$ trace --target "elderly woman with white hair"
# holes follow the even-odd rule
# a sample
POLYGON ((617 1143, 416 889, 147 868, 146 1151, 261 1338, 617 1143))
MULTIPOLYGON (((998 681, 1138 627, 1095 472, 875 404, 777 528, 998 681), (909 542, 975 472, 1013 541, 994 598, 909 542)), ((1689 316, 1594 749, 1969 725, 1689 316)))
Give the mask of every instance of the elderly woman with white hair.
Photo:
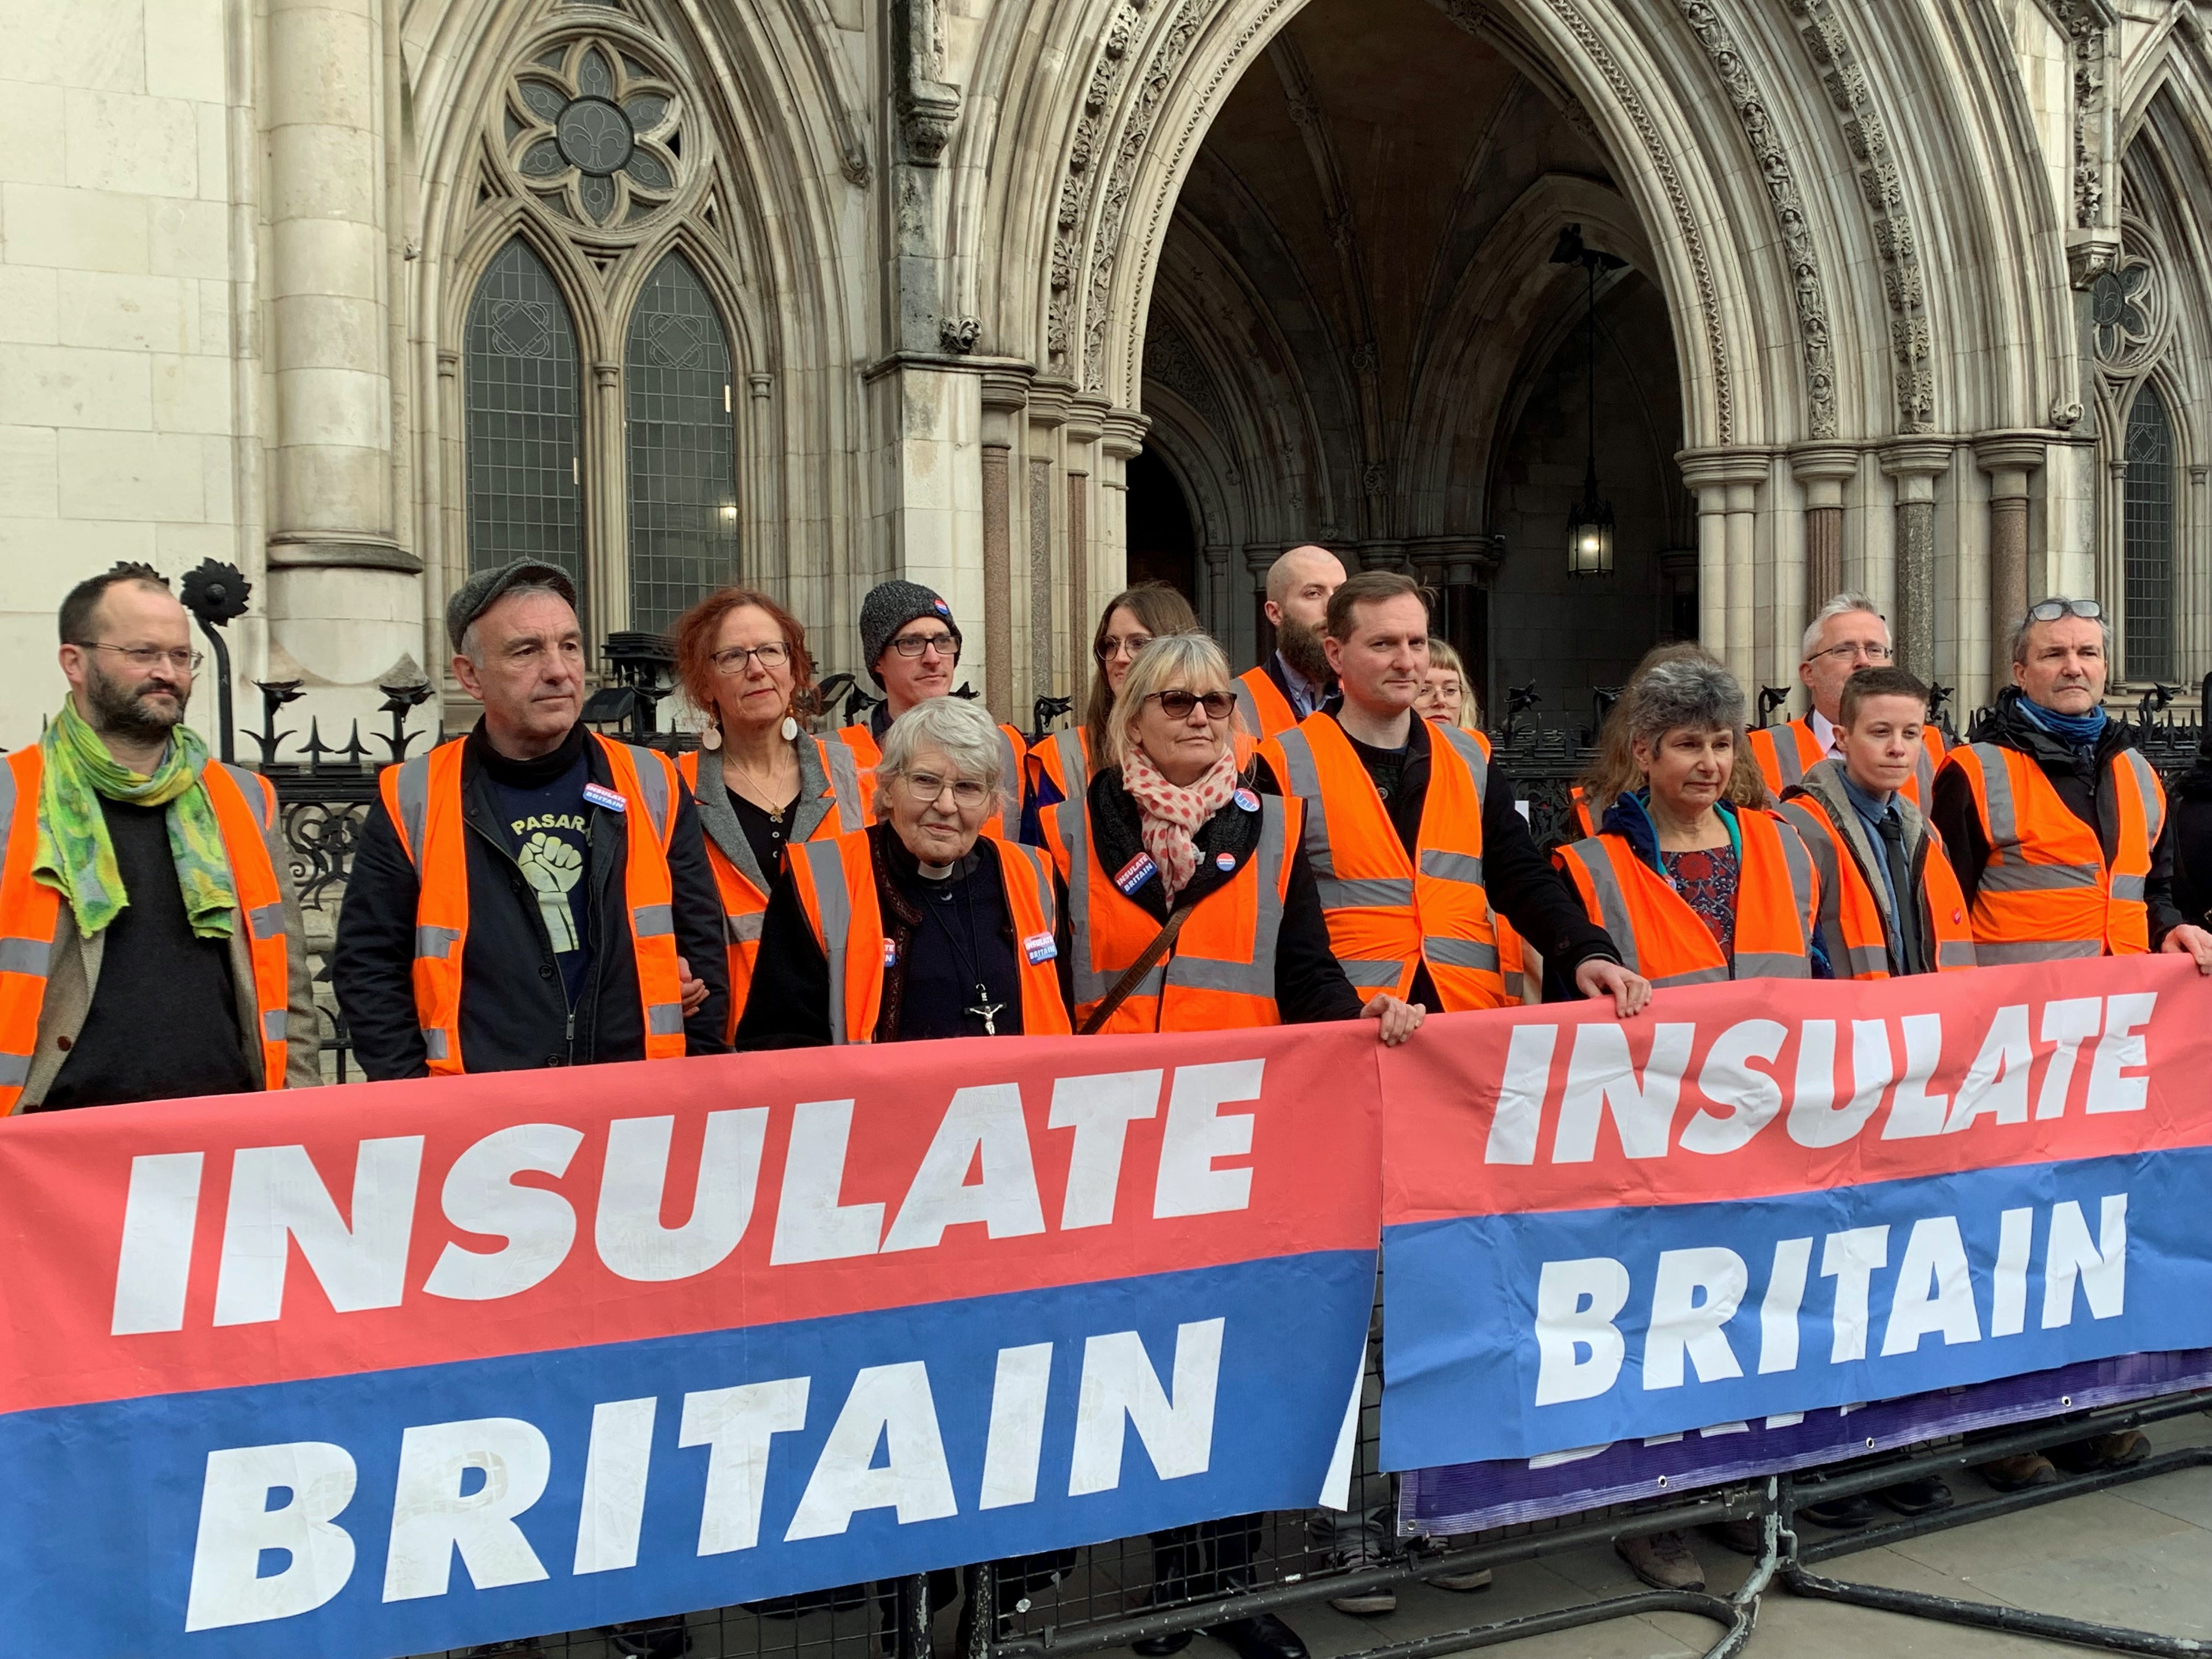
POLYGON ((1018 781, 1006 775, 1001 734, 979 706, 945 696, 916 703, 884 733, 874 798, 875 825, 860 832, 791 848, 786 877, 769 902, 751 993, 735 1040, 740 1049, 994 1036, 1068 1034, 1065 908, 1055 873, 1042 853, 981 833, 984 822, 1006 809, 1018 781))
POLYGON ((1658 988, 1757 977, 1832 977, 1817 933, 1818 888, 1814 859, 1793 829, 1769 806, 1763 782, 1742 758, 1745 753, 1745 698, 1738 683, 1720 663, 1701 652, 1656 663, 1632 688, 1612 718, 1622 723, 1615 751, 1623 776, 1600 780, 1592 798, 1610 802, 1597 836, 1562 848, 1553 855, 1594 921, 1608 929, 1629 968, 1658 988))
POLYGON ((1401 1042, 1420 1023, 1422 1010, 1390 994, 1361 1000, 1334 954, 1301 836, 1299 800, 1256 793, 1240 776, 1232 732, 1237 699, 1220 647, 1201 633, 1156 636, 1127 672, 1107 724, 1108 763, 1091 777, 1081 799, 1047 809, 1041 827, 1069 896, 1073 1014, 1079 1031, 1202 1030, 1373 1017, 1384 1042, 1401 1042))

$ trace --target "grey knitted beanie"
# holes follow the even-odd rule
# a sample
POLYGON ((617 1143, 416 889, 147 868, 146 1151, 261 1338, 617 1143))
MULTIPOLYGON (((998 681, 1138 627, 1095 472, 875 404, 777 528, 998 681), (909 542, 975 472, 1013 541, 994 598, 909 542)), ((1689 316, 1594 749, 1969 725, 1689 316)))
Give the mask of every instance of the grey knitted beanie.
POLYGON ((878 584, 866 595, 860 608, 859 624, 865 666, 879 690, 884 684, 876 668, 892 639, 911 622, 932 616, 943 621, 951 634, 957 651, 963 637, 945 600, 928 586, 902 580, 893 580, 878 584))

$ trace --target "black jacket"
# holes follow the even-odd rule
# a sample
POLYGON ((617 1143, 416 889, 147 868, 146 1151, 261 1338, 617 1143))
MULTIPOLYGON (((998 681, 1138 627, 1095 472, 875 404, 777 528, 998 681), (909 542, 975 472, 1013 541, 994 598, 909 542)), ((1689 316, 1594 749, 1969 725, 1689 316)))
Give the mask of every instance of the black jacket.
MULTIPOLYGON (((2067 808, 2097 833, 2108 866, 2116 851, 2118 823, 2103 823, 2099 805, 2100 785, 2117 752, 2136 745, 2133 732, 2121 721, 2109 720, 2089 759, 2030 721, 2017 710, 2022 695, 2015 686, 2002 690, 1993 714, 1972 739, 2022 752, 2035 761, 2067 808)), ((1960 767, 1947 766, 1938 770, 1926 815, 1940 833, 1970 910, 1991 851, 1982 830, 1971 786, 1960 767)), ((2185 919, 2174 904, 2172 852, 2177 819, 2170 801, 2166 820, 2154 847, 2144 890, 2151 950, 2158 950, 2166 933, 2185 919)))
MULTIPOLYGON (((487 745, 481 724, 465 738, 461 779, 470 905, 459 1016, 462 1063, 471 1073, 635 1060, 644 1056, 644 1022, 623 883, 629 827, 622 812, 591 807, 589 869, 592 966, 586 988, 573 1015, 538 905, 512 854, 479 758, 487 745)), ((428 1067, 410 979, 419 886, 417 873, 380 797, 371 806, 351 868, 331 960, 331 976, 357 1061, 371 1080, 427 1075, 428 1067)), ((728 991, 722 908, 691 795, 678 779, 670 860, 676 942, 692 974, 709 987, 706 1002, 684 1020, 688 1054, 722 1053, 728 991)), ((613 783, 603 749, 585 738, 589 776, 605 787, 613 783)))
MULTIPOLYGON (((1605 931, 1590 921, 1567 881, 1540 852, 1518 809, 1516 788, 1493 757, 1485 783, 1482 819, 1484 884, 1489 904, 1544 956, 1548 982, 1571 988, 1576 970, 1588 959, 1620 962, 1620 954, 1605 931)), ((1408 748, 1397 787, 1384 805, 1409 857, 1416 848, 1431 770, 1431 737, 1426 721, 1417 715, 1412 719, 1408 748)), ((1425 965, 1416 973, 1413 998, 1432 1012, 1441 1010, 1425 965)), ((1270 767, 1257 767, 1260 788, 1280 793, 1270 767)))
POLYGON ((2204 757, 2168 789, 2171 826, 2172 896, 2176 909, 2185 920, 2198 926, 2212 926, 2212 757, 2204 757))
MULTIPOLYGON (((832 1040, 829 965, 801 902, 787 867, 769 896, 750 990, 734 1044, 739 1051, 829 1045, 832 1040)), ((896 962, 887 969, 880 1014, 871 1040, 879 1042, 901 1041, 900 1015, 906 1000, 905 983, 925 918, 900 890, 900 883, 914 877, 916 860, 888 826, 879 822, 867 830, 885 939, 896 948, 896 962)), ((989 873, 999 881, 996 920, 1000 959, 1012 965, 1022 946, 1006 905, 996 846, 990 837, 979 837, 975 852, 990 861, 989 873)), ((1066 900, 1055 877, 1057 969, 1063 1006, 1072 1006, 1072 976, 1066 900)), ((1021 1035, 1027 1026, 1018 977, 1011 994, 1012 1019, 1000 1019, 999 1035, 1021 1035)))
MULTIPOLYGON (((1358 1018, 1364 1000, 1346 978, 1331 947, 1315 878, 1302 840, 1294 846, 1275 957, 1274 992, 1279 1019, 1286 1025, 1358 1018)), ((1259 844, 1260 815, 1231 805, 1215 814, 1193 837, 1199 857, 1190 884, 1176 896, 1176 908, 1188 908, 1225 884, 1250 860, 1259 844), (1222 870, 1215 860, 1224 853, 1234 860, 1231 869, 1222 870)), ((1139 807, 1122 785, 1120 768, 1095 773, 1088 789, 1089 825, 1100 867, 1110 873, 1122 869, 1142 851, 1139 807)), ((1164 927, 1169 916, 1164 885, 1156 872, 1128 896, 1164 927)))

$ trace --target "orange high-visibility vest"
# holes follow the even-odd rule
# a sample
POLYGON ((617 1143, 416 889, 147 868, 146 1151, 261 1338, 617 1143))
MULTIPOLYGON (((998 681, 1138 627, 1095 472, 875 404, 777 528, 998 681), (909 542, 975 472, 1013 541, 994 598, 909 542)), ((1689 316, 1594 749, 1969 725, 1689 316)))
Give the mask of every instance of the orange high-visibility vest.
MULTIPOLYGON (((1294 798, 1261 797, 1259 845, 1231 879, 1198 902, 1165 961, 1156 964, 1100 1029, 1103 1033, 1211 1030, 1279 1024, 1275 990, 1275 953, 1304 805, 1294 798)), ((1042 816, 1046 842, 1069 892, 1075 1024, 1079 1027, 1160 931, 1164 924, 1122 893, 1101 864, 1084 801, 1048 808, 1042 816)))
MULTIPOLYGON (((459 1036, 464 964, 470 909, 463 801, 463 738, 454 738, 380 775, 381 797, 404 849, 417 870, 418 892, 413 980, 418 1017, 432 1075, 458 1075, 466 1070, 459 1036)), ((659 752, 622 744, 593 732, 625 807, 624 898, 642 1005, 646 1060, 678 1059, 687 1053, 668 854, 676 819, 678 780, 674 763, 659 752)))
MULTIPOLYGON (((1820 933, 1836 978, 1873 980, 1891 977, 1888 941, 1880 902, 1851 847, 1822 799, 1802 792, 1785 801, 1780 810, 1812 854, 1820 884, 1820 933)), ((1963 895, 1934 825, 1928 824, 1919 892, 1899 896, 1899 902, 1918 904, 1923 936, 1931 941, 1936 971, 1970 970, 1978 963, 1963 895)), ((1881 843, 1871 836, 1877 855, 1881 843)))
POLYGON ((2118 814, 2114 861, 2107 867, 2098 832, 2069 809, 2031 756, 1993 744, 1972 743, 1952 750, 1946 763, 1958 768, 1969 783, 1990 854, 1970 913, 1978 962, 1984 965, 2146 953, 2150 949, 2145 884, 2166 814, 2166 793, 2155 769, 2134 748, 2116 752, 2099 787, 2100 814, 2118 814))
MULTIPOLYGON (((867 831, 793 848, 787 862, 794 889, 829 965, 829 1013, 834 1044, 871 1042, 881 1014, 889 940, 884 928, 867 831)), ((1016 938, 1024 1036, 1072 1035, 1054 956, 1029 948, 1032 941, 1056 939, 1057 912, 1052 866, 1042 851, 1001 839, 989 838, 995 849, 1016 938)))
MULTIPOLYGON (((1808 715, 1778 727, 1753 729, 1748 734, 1749 745, 1770 791, 1778 797, 1785 788, 1802 781, 1806 771, 1830 756, 1819 749, 1808 715)), ((1917 805, 1924 807, 1929 799, 1934 774, 1947 752, 1941 732, 1931 720, 1922 726, 1923 752, 1917 761, 1914 773, 1899 793, 1917 805)))
POLYGON ((1578 783, 1570 787, 1570 811, 1571 821, 1581 832, 1580 839, 1593 838, 1599 831, 1583 786, 1578 783))
POLYGON ((1049 781, 1063 801, 1077 801, 1088 788, 1091 763, 1087 732, 1082 726, 1072 726, 1042 738, 1028 749, 1028 757, 1042 778, 1049 781))
MULTIPOLYGON (((710 836, 705 844, 723 905, 730 999, 726 1042, 733 1038, 749 994, 769 896, 729 858, 710 836)), ((828 794, 836 809, 823 817, 807 840, 824 840, 866 829, 858 771, 853 754, 846 746, 809 737, 800 740, 815 744, 830 786, 828 794)), ((677 762, 678 772, 696 797, 701 753, 696 750, 685 754, 677 762)))
POLYGON ((1811 854, 1794 830, 1772 812, 1745 808, 1735 812, 1741 842, 1733 971, 1710 929, 1661 873, 1638 857, 1626 836, 1608 833, 1558 848, 1553 860, 1571 880, 1590 920, 1607 930, 1626 967, 1659 988, 1761 977, 1810 978, 1810 947, 1819 920, 1819 884, 1811 854))
POLYGON ((1265 741, 1299 726, 1300 716, 1262 665, 1248 671, 1233 683, 1241 725, 1254 739, 1265 741))
MULTIPOLYGON (((34 879, 44 755, 34 744, 9 755, 0 772, 0 1115, 16 1112, 30 1072, 59 917, 60 892, 34 879)), ((276 799, 268 780, 242 769, 210 759, 200 774, 222 836, 238 904, 247 925, 264 1090, 283 1089, 289 1057, 289 952, 283 890, 263 836, 276 823, 276 799)))
POLYGON ((1483 882, 1482 811, 1488 774, 1484 747, 1458 728, 1431 725, 1431 774, 1418 836, 1419 864, 1408 856, 1373 783, 1335 719, 1316 716, 1261 747, 1283 790, 1305 802, 1304 843, 1318 886, 1333 948, 1355 989, 1407 996, 1424 963, 1447 1012, 1506 1006, 1498 939, 1483 882))
MULTIPOLYGON (((874 769, 882 759, 882 751, 867 722, 863 722, 838 730, 833 739, 852 751, 858 769, 861 791, 860 805, 864 821, 873 822, 877 780, 874 769)), ((1002 787, 1019 803, 1024 781, 1024 762, 1028 748, 1018 731, 1003 723, 997 727, 1002 740, 1002 787)), ((1005 835, 1003 812, 996 810, 981 824, 980 833, 997 839, 1005 835)))
MULTIPOLYGON (((1505 916, 1493 908, 1490 915, 1495 933, 1506 1007, 1538 1004, 1542 1000, 1540 983, 1528 972, 1523 941, 1505 916)), ((1475 741, 1486 764, 1494 751, 1487 733, 1478 729, 1456 728, 1475 741)))

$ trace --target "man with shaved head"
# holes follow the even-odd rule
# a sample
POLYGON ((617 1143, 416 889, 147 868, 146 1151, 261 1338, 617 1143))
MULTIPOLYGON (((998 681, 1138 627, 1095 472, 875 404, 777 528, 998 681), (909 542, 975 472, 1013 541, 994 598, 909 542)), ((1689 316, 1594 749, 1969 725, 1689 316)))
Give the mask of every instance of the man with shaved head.
POLYGON ((1273 738, 1325 706, 1332 696, 1334 680, 1322 641, 1329 599, 1346 579, 1344 567, 1334 553, 1316 544, 1301 544, 1281 554, 1268 569, 1265 613, 1277 633, 1277 649, 1270 659, 1238 678, 1235 687, 1242 721, 1256 738, 1273 738))

